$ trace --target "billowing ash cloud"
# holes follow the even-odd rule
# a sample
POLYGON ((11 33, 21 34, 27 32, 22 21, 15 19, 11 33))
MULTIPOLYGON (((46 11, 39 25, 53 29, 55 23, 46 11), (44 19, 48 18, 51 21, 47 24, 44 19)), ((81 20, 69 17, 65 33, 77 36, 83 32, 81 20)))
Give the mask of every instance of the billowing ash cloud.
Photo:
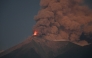
POLYGON ((34 30, 37 30, 41 36, 42 34, 46 39, 53 40, 64 40, 74 42, 76 42, 80 40, 79 38, 82 33, 82 32, 87 33, 92 32, 92 10, 91 10, 86 6, 82 4, 84 2, 81 0, 41 0, 40 3, 41 9, 35 17, 34 19, 35 19, 37 23, 36 24, 34 27, 34 30))

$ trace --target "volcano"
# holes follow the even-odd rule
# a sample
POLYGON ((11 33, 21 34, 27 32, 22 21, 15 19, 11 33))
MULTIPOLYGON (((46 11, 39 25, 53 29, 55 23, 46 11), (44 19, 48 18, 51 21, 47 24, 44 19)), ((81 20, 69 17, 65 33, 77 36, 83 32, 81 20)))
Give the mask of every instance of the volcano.
POLYGON ((92 50, 91 52, 92 48, 92 44, 84 46, 80 46, 75 44, 68 41, 51 41, 41 37, 30 36, 32 37, 30 37, 23 42, 5 51, 0 54, 0 58, 92 58, 92 50))
POLYGON ((41 8, 38 13, 38 14, 34 16, 34 20, 36 21, 35 27, 34 25, 33 30, 34 31, 33 36, 30 37, 21 43, 5 51, 0 54, 0 58, 92 58, 92 10, 91 10, 85 5, 84 5, 83 1, 85 0, 40 0, 40 4, 41 8))

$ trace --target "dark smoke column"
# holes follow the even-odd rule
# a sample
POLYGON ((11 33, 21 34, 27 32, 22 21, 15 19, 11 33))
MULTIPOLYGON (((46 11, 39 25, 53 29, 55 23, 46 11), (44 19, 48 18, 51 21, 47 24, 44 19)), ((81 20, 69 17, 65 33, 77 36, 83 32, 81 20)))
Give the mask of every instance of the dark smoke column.
POLYGON ((40 3, 41 9, 35 17, 36 22, 37 22, 35 26, 34 25, 34 30, 38 30, 39 34, 43 36, 46 39, 53 41, 69 41, 77 44, 82 46, 87 45, 88 45, 88 42, 86 40, 82 40, 81 42, 80 37, 83 32, 86 34, 92 33, 92 10, 90 10, 87 6, 83 5, 83 0, 41 0, 40 3))

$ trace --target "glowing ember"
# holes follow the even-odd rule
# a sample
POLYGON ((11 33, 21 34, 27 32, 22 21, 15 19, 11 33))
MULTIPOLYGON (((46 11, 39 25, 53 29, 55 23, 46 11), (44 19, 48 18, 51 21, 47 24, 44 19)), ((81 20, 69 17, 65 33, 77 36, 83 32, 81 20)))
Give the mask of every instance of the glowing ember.
POLYGON ((36 36, 38 32, 36 31, 35 30, 33 35, 36 36))

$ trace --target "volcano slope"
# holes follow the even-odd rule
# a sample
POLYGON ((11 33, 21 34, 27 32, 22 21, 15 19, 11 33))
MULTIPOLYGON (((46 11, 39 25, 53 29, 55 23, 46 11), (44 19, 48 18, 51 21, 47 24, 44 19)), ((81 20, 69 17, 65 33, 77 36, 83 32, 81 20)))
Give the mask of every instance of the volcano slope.
POLYGON ((68 41, 50 41, 40 37, 30 37, 30 38, 19 44, 5 51, 0 54, 0 58, 92 58, 92 50, 91 52, 92 48, 92 44, 85 46, 80 46, 75 44, 68 41))

